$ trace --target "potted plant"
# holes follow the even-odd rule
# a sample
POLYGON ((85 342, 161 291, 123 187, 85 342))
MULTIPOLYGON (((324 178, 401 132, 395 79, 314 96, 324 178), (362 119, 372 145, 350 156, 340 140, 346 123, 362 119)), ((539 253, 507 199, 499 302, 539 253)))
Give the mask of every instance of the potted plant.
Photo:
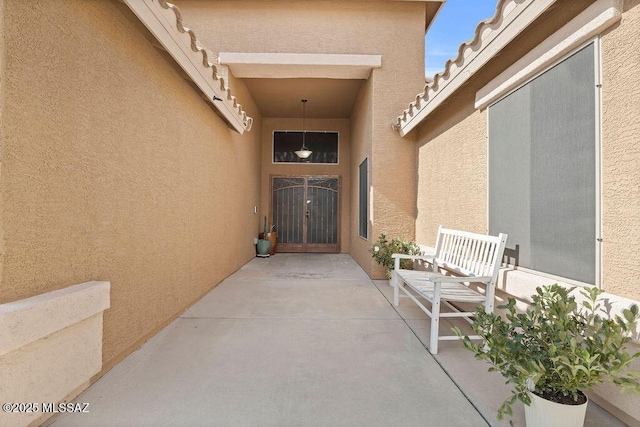
MULTIPOLYGON (((513 395, 502 403, 498 411, 498 419, 502 419, 505 414, 512 415, 512 404, 519 400, 525 404, 525 416, 528 427, 541 426, 583 426, 588 398, 582 393, 607 380, 619 386, 622 392, 640 392, 640 372, 631 370, 629 366, 632 360, 640 356, 640 351, 630 355, 626 347, 640 317, 638 306, 634 304, 622 312, 622 316, 609 317, 605 310, 606 305, 599 296, 603 291, 596 288, 585 288, 581 292, 584 298, 580 304, 571 293, 575 288, 568 289, 555 284, 544 288, 538 287, 530 308, 525 313, 517 313, 514 298, 508 298, 508 304, 498 307, 507 311, 504 319, 496 313, 486 313, 481 308, 476 310, 473 331, 483 339, 478 343, 472 343, 468 336, 463 337, 464 346, 475 353, 476 358, 490 363, 489 371, 498 371, 514 386, 513 395), (569 420, 562 418, 567 411, 576 411, 569 420), (555 413, 558 408, 562 414, 555 413)), ((453 331, 462 338, 462 333, 457 327, 453 331)))
MULTIPOLYGON (((386 275, 389 280, 391 277, 391 272, 394 268, 394 260, 391 256, 396 253, 411 255, 416 255, 420 253, 420 247, 414 242, 410 241, 406 241, 398 237, 394 237, 391 241, 388 241, 386 236, 383 232, 370 249, 370 252, 375 261, 386 268, 386 275)), ((401 261, 401 268, 406 269, 413 269, 413 261, 405 259, 401 261)))
POLYGON ((259 239, 265 239, 270 240, 270 255, 274 255, 275 253, 276 248, 277 244, 277 232, 274 231, 275 227, 275 223, 274 225, 273 223, 269 229, 270 230, 267 234, 266 232, 266 238, 264 232, 259 234, 259 239))
POLYGON ((264 220, 264 232, 260 234, 257 243, 257 251, 259 257, 268 257, 270 254, 271 240, 266 237, 267 233, 267 218, 265 215, 264 220))

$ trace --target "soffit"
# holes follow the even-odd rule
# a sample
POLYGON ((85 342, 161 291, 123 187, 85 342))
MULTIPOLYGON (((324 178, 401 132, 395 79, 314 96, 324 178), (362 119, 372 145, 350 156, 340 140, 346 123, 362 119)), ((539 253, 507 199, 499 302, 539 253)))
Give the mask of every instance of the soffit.
POLYGON ((341 79, 367 79, 372 69, 381 67, 382 63, 381 55, 326 54, 271 53, 255 53, 219 52, 219 64, 228 65, 236 78, 318 78, 341 79))
POLYGON ((311 118, 349 118, 359 90, 364 81, 355 79, 286 78, 282 79, 258 78, 243 79, 263 117, 277 117, 296 118, 302 116, 301 99, 309 99, 306 108, 306 117, 311 118))

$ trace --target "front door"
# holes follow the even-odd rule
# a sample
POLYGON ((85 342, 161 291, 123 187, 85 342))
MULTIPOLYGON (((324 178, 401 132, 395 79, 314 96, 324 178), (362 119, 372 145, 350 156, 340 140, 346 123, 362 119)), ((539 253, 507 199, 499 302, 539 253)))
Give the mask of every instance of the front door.
POLYGON ((278 236, 277 252, 339 252, 339 192, 340 182, 339 177, 331 176, 298 176, 294 177, 272 177, 272 216, 278 236))

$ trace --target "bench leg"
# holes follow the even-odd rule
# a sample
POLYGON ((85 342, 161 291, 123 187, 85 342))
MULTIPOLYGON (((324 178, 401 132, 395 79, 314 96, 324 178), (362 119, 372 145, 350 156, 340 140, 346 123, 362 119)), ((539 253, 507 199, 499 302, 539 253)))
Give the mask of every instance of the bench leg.
POLYGON ((430 338, 429 351, 433 354, 437 354, 438 350, 439 334, 440 306, 441 283, 434 283, 434 295, 432 305, 431 321, 430 326, 430 338))
POLYGON ((398 276, 397 276, 395 271, 391 271, 391 283, 393 286, 393 304, 396 308, 400 303, 400 290, 398 287, 398 276))
POLYGON ((392 270, 392 283, 394 291, 394 300, 393 304, 397 307, 399 304, 399 290, 398 286, 399 286, 397 274, 396 272, 399 268, 399 266, 400 260, 396 258, 394 262, 394 270, 392 270))

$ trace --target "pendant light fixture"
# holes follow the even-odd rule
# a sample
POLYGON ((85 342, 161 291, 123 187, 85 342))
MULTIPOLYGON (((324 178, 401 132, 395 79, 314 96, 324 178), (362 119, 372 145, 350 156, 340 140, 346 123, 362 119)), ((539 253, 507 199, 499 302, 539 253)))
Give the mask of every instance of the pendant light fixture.
POLYGON ((313 152, 307 148, 305 144, 305 115, 306 111, 305 111, 307 99, 302 99, 301 99, 303 110, 302 118, 303 116, 302 125, 302 146, 300 150, 295 151, 295 154, 301 159, 308 159, 313 152))

